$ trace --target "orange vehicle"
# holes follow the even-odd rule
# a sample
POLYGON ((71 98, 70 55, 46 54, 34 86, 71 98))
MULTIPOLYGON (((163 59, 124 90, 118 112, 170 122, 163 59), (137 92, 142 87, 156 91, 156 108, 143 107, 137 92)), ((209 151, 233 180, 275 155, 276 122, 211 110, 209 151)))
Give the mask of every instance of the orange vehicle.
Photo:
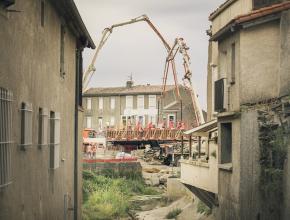
POLYGON ((83 138, 95 138, 97 133, 94 129, 91 129, 87 128, 83 130, 83 138))

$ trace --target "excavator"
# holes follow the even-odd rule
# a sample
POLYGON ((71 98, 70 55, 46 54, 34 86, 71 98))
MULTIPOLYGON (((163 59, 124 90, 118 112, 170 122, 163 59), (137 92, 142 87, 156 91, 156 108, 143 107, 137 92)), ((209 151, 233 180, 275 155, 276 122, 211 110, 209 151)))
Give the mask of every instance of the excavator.
POLYGON ((183 59, 183 64, 185 72, 183 79, 184 87, 190 91, 197 126, 205 123, 201 108, 198 101, 197 96, 192 86, 191 78, 192 74, 190 67, 190 58, 187 52, 189 48, 187 46, 183 38, 176 38, 172 47, 169 44, 150 20, 147 15, 142 15, 128 21, 116 24, 113 25, 104 29, 102 33, 102 36, 92 60, 86 71, 84 72, 83 79, 83 92, 87 91, 89 83, 96 70, 94 65, 99 54, 104 45, 105 44, 115 28, 139 22, 146 22, 150 27, 157 35, 163 44, 168 54, 166 59, 163 79, 162 92, 162 97, 165 93, 166 89, 166 84, 170 65, 172 69, 175 86, 176 93, 179 100, 181 100, 180 91, 179 91, 175 61, 175 57, 178 52, 182 53, 183 59))

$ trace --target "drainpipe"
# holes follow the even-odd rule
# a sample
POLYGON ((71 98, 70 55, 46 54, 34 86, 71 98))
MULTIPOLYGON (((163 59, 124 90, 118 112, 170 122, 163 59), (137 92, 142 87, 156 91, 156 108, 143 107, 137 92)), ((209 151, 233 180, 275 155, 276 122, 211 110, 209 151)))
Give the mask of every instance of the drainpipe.
POLYGON ((79 167, 78 160, 78 138, 79 134, 78 129, 79 125, 78 120, 79 105, 80 107, 82 105, 81 101, 82 97, 82 51, 83 49, 77 44, 78 45, 76 51, 76 74, 75 95, 75 102, 74 123, 74 220, 78 220, 78 199, 79 201, 78 194, 78 180, 79 182, 78 174, 79 176, 78 167, 79 167))

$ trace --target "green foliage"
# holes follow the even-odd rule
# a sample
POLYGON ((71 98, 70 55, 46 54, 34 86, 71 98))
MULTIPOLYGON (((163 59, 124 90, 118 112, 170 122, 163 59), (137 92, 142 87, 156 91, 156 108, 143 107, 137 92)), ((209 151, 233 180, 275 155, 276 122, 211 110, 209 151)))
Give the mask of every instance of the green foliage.
POLYGON ((211 214, 212 210, 208 207, 201 201, 199 199, 197 206, 197 212, 203 214, 207 216, 211 214))
POLYGON ((171 211, 166 215, 166 219, 174 219, 183 211, 179 208, 175 209, 174 209, 171 211))
POLYGON ((284 163, 287 157, 287 146, 289 143, 289 131, 282 126, 274 123, 273 121, 269 120, 268 115, 263 115, 259 117, 263 124, 260 127, 260 163, 261 167, 260 184, 261 195, 262 195, 264 201, 268 201, 264 205, 265 215, 269 216, 273 219, 279 219, 281 214, 281 203, 283 200, 283 183, 284 163))
POLYGON ((92 173, 94 172, 83 170, 83 190, 84 196, 83 215, 83 219, 87 220, 112 219, 117 219, 121 217, 126 217, 129 209, 135 205, 128 202, 130 197, 134 195, 154 195, 159 193, 154 188, 146 186, 144 181, 141 175, 136 174, 122 173, 118 173, 112 170, 104 170, 102 174, 92 173))

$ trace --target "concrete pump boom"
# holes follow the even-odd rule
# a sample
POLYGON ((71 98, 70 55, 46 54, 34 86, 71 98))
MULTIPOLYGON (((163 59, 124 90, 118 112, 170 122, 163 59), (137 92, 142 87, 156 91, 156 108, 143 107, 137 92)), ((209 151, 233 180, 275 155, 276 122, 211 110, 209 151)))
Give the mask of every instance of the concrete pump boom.
POLYGON ((126 22, 115 24, 103 30, 101 39, 91 62, 88 68, 85 72, 83 76, 83 89, 84 93, 88 88, 88 85, 96 69, 95 69, 94 65, 101 49, 102 49, 104 45, 113 31, 113 29, 119 27, 139 22, 143 21, 147 23, 153 30, 161 40, 168 54, 166 61, 163 80, 163 94, 165 93, 167 77, 168 75, 169 66, 171 66, 174 78, 175 88, 177 95, 178 99, 181 100, 177 79, 177 73, 175 63, 175 57, 178 51, 183 55, 185 74, 183 78, 184 85, 190 90, 192 101, 193 106, 197 123, 197 126, 205 122, 203 116, 202 111, 198 103, 197 97, 192 87, 191 78, 191 72, 189 68, 190 60, 189 56, 187 53, 188 48, 182 38, 177 38, 174 43, 172 49, 167 42, 161 34, 146 15, 141 16, 137 17, 126 22))
MULTIPOLYGON (((102 35, 102 37, 98 46, 91 62, 91 63, 86 71, 83 76, 83 90, 86 91, 87 89, 88 84, 95 71, 95 69, 94 65, 98 56, 100 51, 108 39, 112 32, 114 28, 115 28, 135 23, 144 21, 145 22, 150 26, 160 39, 168 52, 169 52, 171 48, 170 47, 169 45, 157 29, 150 20, 147 15, 143 15, 138 17, 137 17, 129 21, 116 24, 113 25, 104 29, 102 35)), ((179 95, 179 90, 177 92, 179 95)), ((176 81, 176 85, 177 87, 177 83, 176 81)), ((174 61, 175 60, 171 61, 174 62, 174 61)))
MULTIPOLYGON (((182 54, 183 60, 183 64, 185 73, 183 79, 183 83, 186 89, 188 89, 190 92, 196 120, 198 125, 205 123, 201 107, 200 107, 197 96, 193 88, 191 79, 192 75, 192 73, 190 69, 190 58, 187 52, 188 49, 189 51, 189 47, 186 44, 183 38, 176 38, 172 47, 168 54, 166 61, 163 80, 163 93, 165 93, 167 77, 168 75, 168 71, 169 61, 170 63, 172 59, 173 61, 178 51, 182 54)), ((175 67, 174 67, 172 72, 176 72, 175 67)))

